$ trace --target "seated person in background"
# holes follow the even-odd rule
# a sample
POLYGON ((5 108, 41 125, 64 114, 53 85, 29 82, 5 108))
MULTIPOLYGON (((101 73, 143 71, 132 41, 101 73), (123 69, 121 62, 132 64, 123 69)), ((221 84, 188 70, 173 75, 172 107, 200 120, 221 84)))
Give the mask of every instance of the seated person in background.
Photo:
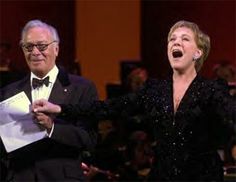
POLYGON ((219 78, 223 79, 227 81, 229 85, 230 91, 229 91, 231 95, 236 96, 236 68, 231 64, 225 61, 223 61, 220 63, 215 65, 213 69, 214 76, 215 78, 219 78))
MULTIPOLYGON (((140 112, 135 115, 128 117, 122 120, 121 121, 123 127, 125 131, 127 136, 126 137, 130 136, 133 132, 137 130, 141 130, 150 134, 152 132, 149 130, 152 130, 151 127, 147 121, 147 116, 144 114, 140 112)), ((128 93, 133 93, 140 89, 144 84, 148 78, 148 72, 146 68, 144 67, 136 67, 138 68, 134 68, 128 75, 125 81, 125 92, 128 93)))
POLYGON ((138 67, 134 69, 128 74, 127 79, 125 84, 126 86, 126 91, 129 92, 134 92, 136 91, 144 84, 148 77, 148 73, 146 69, 141 67, 138 67))
POLYGON ((120 174, 120 178, 118 178, 122 181, 147 181, 149 173, 151 169, 152 161, 153 157, 153 153, 150 139, 149 138, 148 134, 143 131, 134 131, 130 136, 128 139, 125 152, 126 154, 126 160, 127 160, 123 166, 121 166, 119 174, 120 174))
POLYGON ((123 154, 124 148, 124 144, 121 138, 121 133, 117 127, 114 121, 110 120, 101 120, 98 124, 98 141, 94 151, 94 152, 91 153, 90 165, 88 162, 89 167, 93 169, 98 168, 97 173, 92 176, 91 180, 99 181, 103 181, 108 180, 111 178, 117 178, 117 176, 115 176, 120 165, 122 165, 124 161, 123 154))
POLYGON ((11 47, 10 44, 2 42, 1 44, 0 42, 0 71, 10 71, 10 63, 11 61, 8 54, 11 47))
POLYGON ((235 166, 236 168, 236 136, 232 137, 231 139, 226 146, 225 151, 224 159, 225 165, 226 166, 235 166))
MULTIPOLYGON (((228 83, 229 87, 229 92, 232 96, 236 97, 236 69, 229 61, 225 60, 221 60, 220 63, 216 64, 213 68, 214 78, 218 78, 223 79, 228 83)), ((228 145, 230 142, 232 145, 232 140, 236 134, 236 124, 234 124, 234 128, 235 128, 229 135, 228 140, 230 141, 226 141, 220 149, 225 154, 223 158, 227 157, 226 158, 227 163, 231 161, 232 163, 232 159, 231 150, 228 145), (229 150, 225 150, 224 152, 224 148, 226 148, 229 150), (229 156, 229 152, 230 150, 230 154, 229 156)))
POLYGON ((224 153, 224 169, 225 181, 227 181, 232 182, 236 180, 236 136, 235 136, 231 138, 231 139, 228 143, 228 145, 226 145, 224 153))

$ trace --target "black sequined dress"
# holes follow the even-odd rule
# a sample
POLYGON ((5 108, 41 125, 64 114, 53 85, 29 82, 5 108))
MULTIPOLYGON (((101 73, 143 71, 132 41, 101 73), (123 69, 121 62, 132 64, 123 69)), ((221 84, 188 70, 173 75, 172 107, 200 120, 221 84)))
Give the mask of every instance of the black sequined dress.
POLYGON ((151 170, 150 181, 188 181, 192 180, 203 181, 219 181, 223 180, 223 164, 217 152, 217 149, 226 135, 235 123, 236 106, 234 98, 230 97, 226 83, 219 80, 211 81, 197 75, 187 90, 177 110, 174 114, 173 97, 173 82, 171 77, 165 80, 160 80, 150 79, 145 83, 144 87, 136 93, 129 94, 120 98, 113 99, 105 101, 98 101, 94 103, 87 103, 79 105, 61 105, 62 113, 58 116, 67 118, 74 117, 95 117, 98 119, 110 119, 120 117, 120 118, 130 116, 137 113, 142 113, 146 115, 147 121, 151 125, 157 144, 155 148, 155 161, 151 170))

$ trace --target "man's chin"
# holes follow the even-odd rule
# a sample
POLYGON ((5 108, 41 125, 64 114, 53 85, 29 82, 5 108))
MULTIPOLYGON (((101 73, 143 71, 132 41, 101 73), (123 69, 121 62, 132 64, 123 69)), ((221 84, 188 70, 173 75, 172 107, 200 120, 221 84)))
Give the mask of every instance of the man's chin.
POLYGON ((45 76, 45 71, 41 69, 31 69, 31 73, 32 71, 36 76, 41 77, 45 76))

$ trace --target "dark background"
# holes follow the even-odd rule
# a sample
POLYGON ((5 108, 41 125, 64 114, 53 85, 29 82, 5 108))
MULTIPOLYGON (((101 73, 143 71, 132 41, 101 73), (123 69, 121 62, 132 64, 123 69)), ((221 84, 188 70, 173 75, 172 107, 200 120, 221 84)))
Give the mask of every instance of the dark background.
MULTIPOLYGON (((140 51, 142 63, 147 67, 151 77, 161 77, 170 71, 166 53, 166 40, 170 27, 177 21, 184 19, 197 23, 203 31, 210 35, 212 48, 209 57, 201 73, 211 78, 211 71, 214 64, 223 60, 231 63, 235 65, 236 59, 235 47, 236 47, 235 27, 236 21, 236 0, 212 0, 206 1, 202 0, 194 1, 180 1, 174 0, 170 1, 154 0, 151 1, 141 0, 141 15, 140 19, 141 31, 141 49, 140 51)), ((76 43, 74 38, 75 32, 75 1, 71 0, 54 0, 50 1, 42 0, 36 0, 32 1, 28 0, 23 1, 21 0, 0 0, 0 42, 5 42, 10 43, 11 47, 9 54, 14 70, 22 72, 27 71, 28 69, 24 60, 22 51, 20 50, 19 43, 21 30, 27 21, 33 19, 40 19, 55 26, 59 33, 61 41, 59 58, 59 64, 63 65, 66 69, 71 69, 75 58, 75 47, 76 43)))

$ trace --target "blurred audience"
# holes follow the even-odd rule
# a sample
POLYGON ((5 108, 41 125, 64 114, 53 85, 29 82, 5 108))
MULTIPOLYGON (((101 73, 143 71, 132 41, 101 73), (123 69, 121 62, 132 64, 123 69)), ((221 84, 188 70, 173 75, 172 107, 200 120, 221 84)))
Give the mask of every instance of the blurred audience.
POLYGON ((220 78, 226 80, 228 82, 230 90, 230 94, 236 96, 236 67, 227 61, 223 61, 220 63, 216 64, 213 68, 214 77, 216 78, 220 78))
POLYGON ((236 166, 236 136, 235 136, 233 137, 232 137, 227 146, 226 146, 224 158, 225 162, 225 166, 236 166))
POLYGON ((236 180, 236 136, 235 136, 233 137, 232 137, 225 149, 224 156, 224 181, 229 182, 235 182, 236 180))
POLYGON ((87 166, 85 169, 86 174, 89 181, 111 181, 118 180, 119 178, 118 169, 123 165, 124 161, 124 155, 125 145, 122 140, 121 135, 122 137, 122 133, 123 132, 119 131, 119 126, 117 126, 115 121, 109 120, 101 120, 98 124, 98 143, 93 153, 92 151, 90 158, 84 161, 87 166))
POLYGON ((126 81, 126 88, 128 92, 134 92, 140 88, 147 79, 148 77, 148 72, 145 68, 139 67, 138 67, 134 69, 128 74, 126 81))
MULTIPOLYGON (((224 162, 224 166, 225 174, 224 172, 225 177, 225 181, 229 182, 234 181, 236 181, 236 136, 235 138, 236 132, 236 124, 234 127, 234 132, 229 134, 230 136, 228 143, 225 143, 224 149, 220 149, 219 151, 221 155, 224 162)), ((236 97, 236 67, 229 62, 230 61, 222 60, 220 63, 216 64, 213 68, 214 77, 217 78, 223 79, 227 81, 229 86, 229 92, 231 95, 236 97)))
POLYGON ((145 181, 149 178, 148 177, 151 167, 153 158, 153 154, 151 142, 149 137, 147 133, 143 131, 134 131, 130 136, 127 143, 126 150, 126 161, 123 166, 120 170, 119 175, 120 173, 120 181, 145 181))
POLYGON ((14 65, 14 64, 10 57, 11 44, 7 42, 0 42, 0 88, 5 86, 12 82, 13 82, 22 78, 26 74, 25 71, 22 71, 16 70, 17 65, 14 65))
POLYGON ((9 57, 9 52, 11 48, 10 44, 5 42, 1 42, 0 45, 0 71, 10 71, 10 65, 11 61, 9 57))

